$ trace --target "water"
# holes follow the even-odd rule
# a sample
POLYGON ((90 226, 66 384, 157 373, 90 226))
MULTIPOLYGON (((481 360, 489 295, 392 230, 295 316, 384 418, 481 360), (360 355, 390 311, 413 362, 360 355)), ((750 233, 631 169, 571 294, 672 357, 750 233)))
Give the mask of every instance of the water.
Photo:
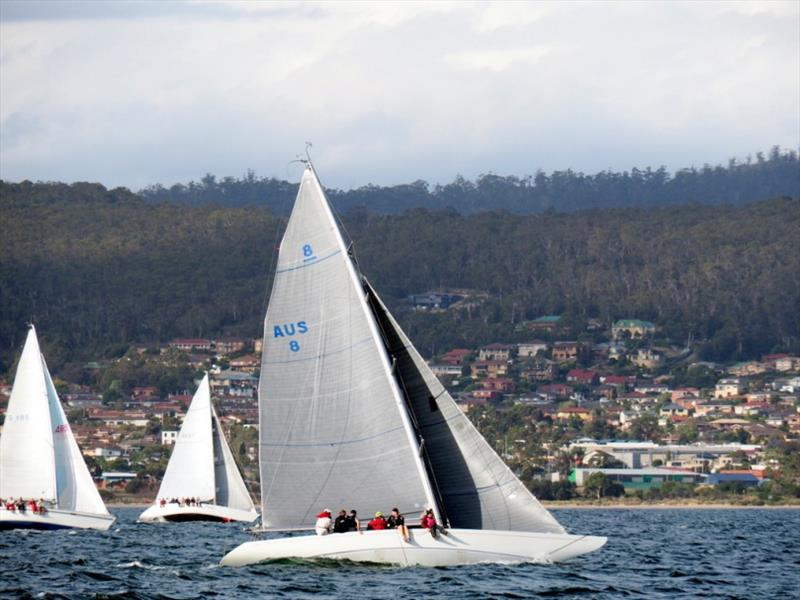
POLYGON ((0 598, 137 598, 170 599, 209 598, 302 598, 415 599, 433 597, 446 599, 493 598, 660 598, 767 599, 800 598, 800 510, 659 509, 553 510, 569 531, 610 537, 609 543, 601 550, 568 563, 552 565, 482 565, 433 569, 367 566, 338 562, 288 562, 240 568, 221 568, 217 563, 224 553, 249 538, 241 526, 198 523, 143 525, 134 523, 140 509, 116 509, 118 520, 109 532, 73 531, 0 531, 0 598))

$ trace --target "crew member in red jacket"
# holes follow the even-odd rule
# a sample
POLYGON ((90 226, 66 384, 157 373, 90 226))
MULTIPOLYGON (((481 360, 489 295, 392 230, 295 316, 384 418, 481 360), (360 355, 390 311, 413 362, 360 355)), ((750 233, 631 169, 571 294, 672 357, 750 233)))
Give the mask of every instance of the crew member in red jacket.
POLYGON ((368 523, 367 530, 383 530, 387 528, 387 524, 385 519, 380 511, 375 513, 375 518, 368 523))

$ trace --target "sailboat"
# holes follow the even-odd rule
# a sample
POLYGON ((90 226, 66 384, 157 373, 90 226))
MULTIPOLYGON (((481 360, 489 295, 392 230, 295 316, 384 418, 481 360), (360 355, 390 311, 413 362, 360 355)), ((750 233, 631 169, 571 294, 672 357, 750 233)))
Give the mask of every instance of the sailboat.
POLYGON ((115 519, 108 511, 95 485, 73 435, 38 343, 35 329, 31 324, 18 365, 0 439, 0 497, 5 501, 0 508, 0 529, 25 528, 41 529, 84 528, 107 530, 115 519), (25 509, 9 508, 16 501, 25 509), (38 505, 35 511, 31 501, 38 505))
POLYGON ((211 402, 208 374, 205 374, 189 406, 154 504, 143 512, 137 520, 141 522, 192 521, 199 520, 225 522, 235 521, 252 522, 257 518, 258 514, 228 445, 217 414, 211 402))
POLYGON ((603 547, 607 538, 569 534, 509 469, 453 401, 359 269, 350 245, 346 244, 314 170, 308 160, 278 254, 277 266, 266 316, 259 392, 260 414, 260 467, 262 498, 262 532, 314 530, 316 513, 324 506, 360 510, 363 515, 397 506, 411 526, 408 543, 395 529, 323 535, 277 535, 244 543, 224 556, 220 564, 234 566, 286 558, 330 558, 403 565, 445 566, 481 562, 562 561, 603 547), (428 530, 413 527, 416 518, 429 507, 448 533, 434 538, 428 530))

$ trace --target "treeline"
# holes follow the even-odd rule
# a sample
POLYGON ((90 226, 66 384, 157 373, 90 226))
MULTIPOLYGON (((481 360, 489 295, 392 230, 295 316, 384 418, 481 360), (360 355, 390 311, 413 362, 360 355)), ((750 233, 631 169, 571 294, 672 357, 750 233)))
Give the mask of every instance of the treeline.
MULTIPOLYGON (((739 207, 699 205, 673 207, 599 210, 519 216, 495 212, 463 216, 453 211, 410 210, 399 216, 354 211, 343 222, 353 239, 361 268, 393 309, 423 353, 429 356, 455 346, 524 339, 532 334, 519 330, 520 323, 543 314, 563 314, 566 322, 579 325, 592 316, 608 323, 617 318, 634 317, 658 322, 665 336, 681 341, 693 336, 703 358, 721 360, 756 357, 769 351, 800 351, 800 201, 786 197, 739 207), (407 294, 442 288, 467 288, 487 293, 489 297, 466 310, 439 314, 411 312, 403 301, 407 294)), ((45 345, 49 363, 54 366, 122 353, 132 341, 165 341, 177 336, 260 335, 275 251, 285 222, 264 207, 226 208, 209 205, 190 207, 173 203, 149 203, 124 189, 108 190, 97 184, 23 184, 0 183, 0 373, 8 370, 24 338, 26 321, 35 322, 45 345)))
MULTIPOLYGON (((647 207, 694 203, 739 205, 767 198, 785 196, 800 198, 800 160, 797 152, 774 147, 767 157, 760 153, 741 162, 731 158, 727 166, 706 165, 701 168, 684 168, 671 175, 664 167, 620 172, 604 171, 591 176, 570 170, 547 173, 539 171, 533 176, 521 177, 484 174, 473 182, 460 177, 448 184, 432 186, 423 181, 385 187, 370 185, 348 191, 328 189, 329 199, 340 212, 359 210, 388 214, 399 214, 411 208, 453 209, 463 214, 497 210, 505 210, 520 214, 531 214, 551 210, 564 211, 616 207, 647 207)), ((225 177, 221 179, 209 174, 199 181, 168 187, 153 185, 138 192, 148 202, 166 201, 192 205, 212 203, 222 206, 266 206, 277 215, 289 214, 298 185, 277 179, 258 177, 250 170, 243 178, 225 177)))

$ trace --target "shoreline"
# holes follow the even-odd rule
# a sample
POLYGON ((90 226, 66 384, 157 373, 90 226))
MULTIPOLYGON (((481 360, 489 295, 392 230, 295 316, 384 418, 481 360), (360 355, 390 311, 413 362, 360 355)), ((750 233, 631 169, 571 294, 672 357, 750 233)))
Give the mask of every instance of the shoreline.
MULTIPOLYGON (((642 503, 638 504, 612 503, 608 504, 564 501, 562 502, 557 501, 553 502, 541 502, 546 509, 579 509, 583 510, 602 509, 641 509, 646 510, 669 509, 767 509, 771 510, 794 509, 800 509, 800 504, 786 504, 752 505, 717 503, 642 503)), ((109 508, 129 508, 144 509, 152 506, 152 502, 109 502, 105 504, 109 508)))
POLYGON ((647 510, 670 509, 688 509, 692 510, 699 509, 766 509, 770 510, 795 509, 800 509, 800 504, 780 504, 760 505, 717 503, 645 503, 637 504, 615 503, 604 504, 560 502, 542 502, 543 506, 547 509, 580 509, 584 510, 601 509, 640 509, 647 510))

